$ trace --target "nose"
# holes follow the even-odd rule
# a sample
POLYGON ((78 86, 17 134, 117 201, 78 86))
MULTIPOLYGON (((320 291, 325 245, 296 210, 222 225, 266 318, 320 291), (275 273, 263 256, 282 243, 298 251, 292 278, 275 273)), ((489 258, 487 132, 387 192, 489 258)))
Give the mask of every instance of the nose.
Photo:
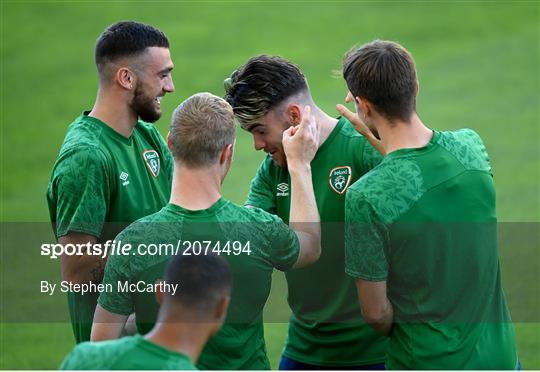
POLYGON ((256 151, 263 150, 266 145, 265 141, 259 137, 258 136, 254 136, 254 147, 256 151))
POLYGON ((173 77, 169 77, 166 81, 163 90, 168 93, 173 92, 174 92, 174 84, 172 78, 173 77))

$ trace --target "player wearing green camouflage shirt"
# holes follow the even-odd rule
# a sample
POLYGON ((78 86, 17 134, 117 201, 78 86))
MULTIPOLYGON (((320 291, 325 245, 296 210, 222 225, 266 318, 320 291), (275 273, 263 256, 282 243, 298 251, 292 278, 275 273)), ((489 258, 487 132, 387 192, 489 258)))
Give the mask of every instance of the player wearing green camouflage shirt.
POLYGON ((156 300, 161 303, 157 325, 146 335, 129 336, 118 340, 79 344, 64 360, 60 369, 71 370, 192 370, 196 369, 193 363, 197 360, 207 340, 219 330, 225 318, 231 290, 232 278, 229 266, 223 258, 215 255, 193 256, 176 255, 172 258, 165 271, 164 282, 171 286, 181 286, 181 291, 168 291, 166 287, 155 293, 156 300))
MULTIPOLYGON (((47 201, 56 236, 61 244, 72 244, 101 243, 114 237, 124 226, 143 216, 155 212, 165 205, 169 197, 172 172, 172 159, 162 138, 150 122, 155 122, 161 115, 160 100, 166 93, 174 90, 170 72, 173 68, 166 36, 155 28, 135 22, 119 22, 106 29, 99 38, 96 47, 96 61, 100 82, 98 97, 91 111, 83 113, 70 125, 52 173, 47 192, 47 201)), ((98 256, 70 256, 62 255, 62 279, 76 283, 101 282, 105 260, 98 256)), ((90 293, 82 296, 77 293, 68 293, 69 307, 75 337, 78 342, 89 340, 92 320, 98 293, 90 293)))
POLYGON ((130 336, 117 340, 98 342, 85 342, 80 344, 65 360, 59 369, 66 370, 195 370, 196 368, 192 362, 186 355, 169 350, 143 338, 141 335, 130 336))
MULTIPOLYGON (((382 157, 368 142, 366 138, 358 133, 346 118, 334 119, 315 107, 314 112, 321 134, 321 144, 311 164, 313 188, 322 223, 321 230, 322 255, 318 262, 304 269, 285 272, 288 288, 288 302, 292 310, 286 343, 279 369, 356 368, 380 369, 384 367, 387 340, 378 334, 361 319, 354 281, 344 273, 344 213, 345 193, 350 185, 380 162, 382 157)), ((261 208, 280 217, 287 222, 293 210, 290 203, 291 184, 288 168, 288 161, 280 145, 281 132, 300 120, 301 106, 314 105, 304 76, 297 67, 282 58, 262 55, 251 59, 234 73, 226 83, 227 98, 243 128, 252 134, 256 150, 263 150, 269 154, 259 168, 251 184, 246 204, 261 208)))
POLYGON ((312 178, 308 165, 315 152, 316 144, 309 147, 313 151, 306 151, 304 144, 315 143, 314 126, 307 121, 294 133, 290 134, 288 147, 297 160, 293 162, 292 181, 295 186, 292 204, 304 206, 290 220, 304 222, 292 230, 277 217, 258 208, 247 208, 223 199, 220 194, 220 186, 230 166, 235 133, 234 118, 231 107, 221 98, 206 93, 194 95, 180 105, 173 116, 170 135, 170 147, 175 159, 175 173, 170 203, 160 211, 133 223, 115 239, 136 248, 142 244, 169 244, 173 249, 154 256, 137 250, 126 256, 112 255, 107 263, 104 284, 111 284, 114 290, 100 294, 92 332, 92 340, 100 340, 119 337, 120 327, 108 327, 106 323, 113 320, 121 324, 131 312, 135 312, 139 331, 146 333, 156 320, 157 304, 148 293, 139 291, 132 293, 116 290, 118 283, 155 283, 162 275, 164 266, 172 254, 196 255, 219 254, 227 260, 231 268, 233 283, 229 312, 222 330, 212 338, 202 353, 198 365, 204 369, 269 369, 263 331, 262 312, 270 290, 273 269, 286 270, 311 264, 318 259, 320 252, 318 214, 311 184, 304 180, 312 178))
POLYGON ((90 116, 85 112, 71 124, 53 169, 47 195, 51 220, 55 223, 57 237, 65 236, 70 232, 77 232, 99 237, 101 241, 114 238, 121 223, 126 224, 158 210, 168 201, 172 176, 172 158, 164 140, 153 125, 139 120, 130 137, 125 137, 100 120, 90 116), (112 231, 103 231, 106 222, 117 222, 112 231))
POLYGON ((393 42, 375 41, 349 52, 345 58, 344 75, 359 112, 354 121, 362 117, 366 125, 378 131, 386 156, 381 163, 349 188, 346 199, 346 272, 355 278, 365 319, 378 331, 390 337, 386 368, 391 369, 517 369, 518 363, 514 332, 501 284, 496 227, 495 190, 486 149, 477 133, 469 129, 450 132, 431 131, 423 124, 415 111, 415 98, 418 91, 414 61, 404 48, 393 42))
MULTIPOLYGON (((256 208, 244 208, 222 198, 208 209, 192 211, 170 203, 157 213, 137 221, 120 234, 116 240, 135 247, 139 244, 162 243, 176 246, 179 240, 187 243, 179 249, 179 254, 197 254, 191 246, 196 246, 199 242, 211 242, 209 248, 203 243, 201 254, 205 254, 207 247, 209 252, 219 253, 229 261, 233 275, 233 288, 228 318, 224 327, 209 343, 200 358, 199 365, 202 369, 269 369, 263 335, 262 310, 270 291, 273 267, 287 271, 296 263, 299 252, 299 244, 295 233, 276 217, 256 208)), ((151 293, 139 292, 133 293, 117 291, 117 282, 135 283, 141 280, 147 283, 154 283, 162 277, 164 268, 173 253, 152 256, 146 255, 110 256, 103 284, 112 284, 114 291, 101 293, 98 304, 110 313, 128 315, 135 311, 139 333, 147 333, 152 326, 159 308, 151 293)))

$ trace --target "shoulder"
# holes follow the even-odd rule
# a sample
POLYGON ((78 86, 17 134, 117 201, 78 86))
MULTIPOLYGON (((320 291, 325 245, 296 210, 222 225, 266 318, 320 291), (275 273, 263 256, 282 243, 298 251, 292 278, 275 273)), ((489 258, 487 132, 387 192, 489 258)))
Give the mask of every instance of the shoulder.
POLYGON ((102 135, 103 128, 91 120, 88 120, 86 116, 80 115, 69 125, 62 147, 62 149, 68 150, 74 147, 86 147, 99 148, 101 135, 102 135))
POLYGON ((74 120, 69 126, 59 153, 58 161, 62 161, 67 159, 78 160, 87 160, 95 162, 105 162, 109 159, 101 147, 101 137, 103 129, 97 124, 91 120, 87 120, 85 116, 81 115, 74 120))
POLYGON ((281 219, 278 217, 267 212, 260 208, 251 206, 242 206, 235 203, 229 201, 223 208, 220 214, 220 219, 226 216, 227 221, 242 222, 274 222, 281 219))
POLYGON ((337 120, 343 121, 343 124, 338 134, 338 135, 342 140, 351 141, 357 144, 361 143, 363 144, 367 143, 366 138, 359 133, 353 126, 349 120, 348 121, 345 117, 341 117, 337 120))
POLYGON ((347 204, 351 205, 361 200, 367 202, 382 220, 388 222, 392 222, 409 209, 425 192, 422 171, 418 164, 412 159, 405 157, 397 158, 385 158, 382 163, 366 174, 351 186, 347 192, 347 204))
POLYGON ((480 136, 472 129, 465 128, 454 131, 439 132, 438 144, 452 154, 466 169, 490 171, 491 169, 486 148, 480 136))
POLYGON ((126 243, 143 241, 155 237, 159 237, 165 227, 169 227, 174 230, 181 222, 177 219, 173 220, 167 217, 165 207, 159 211, 139 219, 129 225, 118 235, 116 239, 126 243))
POLYGON ((86 143, 71 145, 67 147, 63 147, 54 165, 52 175, 53 179, 59 177, 70 174, 74 174, 80 180, 86 176, 89 179, 99 180, 95 177, 99 172, 105 176, 110 169, 111 160, 103 150, 98 146, 86 143), (85 170, 84 172, 80 170, 85 170))
POLYGON ((260 208, 254 207, 245 207, 246 211, 250 216, 253 221, 262 222, 282 222, 282 220, 276 215, 270 213, 260 208))
POLYGON ((91 342, 85 342, 78 344, 66 358, 63 363, 61 369, 96 370, 106 368, 108 363, 113 359, 117 353, 117 344, 121 341, 117 340, 111 340, 113 341, 91 342))

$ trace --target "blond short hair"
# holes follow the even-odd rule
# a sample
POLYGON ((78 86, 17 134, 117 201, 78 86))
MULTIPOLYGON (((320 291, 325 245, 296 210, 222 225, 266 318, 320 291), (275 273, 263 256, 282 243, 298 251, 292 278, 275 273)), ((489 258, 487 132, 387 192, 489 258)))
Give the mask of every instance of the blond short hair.
POLYGON ((234 116, 232 108, 224 99, 209 93, 198 93, 190 97, 181 103, 173 113, 170 131, 171 152, 175 159, 191 167, 200 167, 214 164, 224 147, 235 142, 235 131, 234 116))

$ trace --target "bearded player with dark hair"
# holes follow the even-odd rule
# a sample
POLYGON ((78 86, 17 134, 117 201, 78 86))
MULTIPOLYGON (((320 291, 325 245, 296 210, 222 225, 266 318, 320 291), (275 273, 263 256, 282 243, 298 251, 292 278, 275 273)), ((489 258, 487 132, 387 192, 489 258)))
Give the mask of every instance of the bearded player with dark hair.
MULTIPOLYGON (((92 110, 81 113, 70 126, 53 169, 47 192, 47 198, 50 215, 58 241, 63 244, 95 244, 114 238, 122 227, 139 218, 157 211, 168 202, 172 173, 172 158, 163 139, 152 123, 161 117, 160 101, 164 95, 174 90, 171 74, 173 67, 169 50, 169 42, 162 32, 152 26, 130 21, 123 21, 111 25, 99 37, 95 50, 95 58, 99 80, 98 94, 92 110)), ((65 256, 61 258, 63 280, 78 283, 101 282, 106 258, 88 255, 80 256, 65 256)), ((74 332, 77 342, 89 340, 93 315, 97 301, 98 293, 85 294, 68 293, 69 308, 74 332)))

